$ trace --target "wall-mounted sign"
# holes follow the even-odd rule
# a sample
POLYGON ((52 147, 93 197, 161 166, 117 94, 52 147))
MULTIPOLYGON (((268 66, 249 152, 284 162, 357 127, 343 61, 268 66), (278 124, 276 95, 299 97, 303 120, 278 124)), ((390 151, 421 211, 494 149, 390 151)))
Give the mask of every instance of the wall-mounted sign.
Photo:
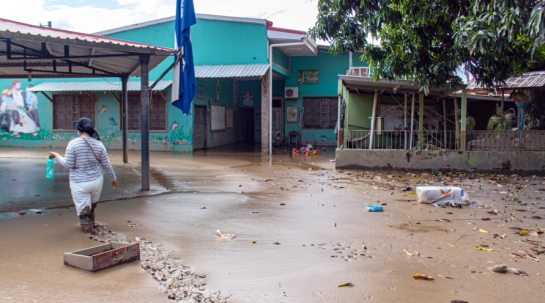
POLYGON ((292 123, 297 122, 298 119, 297 118, 298 111, 297 107, 293 106, 288 106, 290 107, 286 107, 286 111, 287 115, 286 114, 286 119, 288 123, 292 123))
POLYGON ((299 85, 306 84, 318 84, 318 70, 298 70, 298 83, 299 85))

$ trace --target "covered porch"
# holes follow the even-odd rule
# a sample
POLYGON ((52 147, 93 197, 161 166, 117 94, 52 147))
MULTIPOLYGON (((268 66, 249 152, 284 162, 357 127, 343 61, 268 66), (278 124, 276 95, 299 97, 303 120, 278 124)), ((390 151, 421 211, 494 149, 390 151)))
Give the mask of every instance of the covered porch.
POLYGON ((342 168, 417 170, 502 171, 537 171, 545 166, 545 130, 530 130, 524 127, 524 116, 520 116, 517 105, 509 93, 502 92, 498 88, 499 93, 483 92, 467 88, 454 92, 444 89, 431 90, 427 96, 418 91, 418 87, 408 80, 398 80, 394 82, 383 80, 376 82, 351 70, 348 75, 339 75, 339 129, 337 139, 336 166, 342 168), (505 125, 495 125, 493 121, 501 120, 505 125), (511 119, 503 118, 511 112, 511 119))

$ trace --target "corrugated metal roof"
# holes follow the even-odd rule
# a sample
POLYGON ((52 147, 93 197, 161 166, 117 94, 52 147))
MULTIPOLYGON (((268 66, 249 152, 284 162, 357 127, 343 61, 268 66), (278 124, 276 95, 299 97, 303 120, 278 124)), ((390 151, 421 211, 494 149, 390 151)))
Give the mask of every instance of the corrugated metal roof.
MULTIPOLYGON (((36 92, 41 92, 76 91, 121 91, 121 81, 82 81, 80 82, 74 81, 68 82, 43 82, 31 88, 30 90, 36 92)), ((160 91, 165 89, 172 84, 172 80, 162 80, 152 89, 155 91, 160 91)), ((141 81, 128 81, 128 91, 140 91, 141 87, 141 81)), ((150 80, 150 84, 154 83, 150 80)))
POLYGON ((169 48, 142 43, 100 36, 48 28, 26 24, 0 18, 0 61, 0 78, 25 78, 31 75, 35 78, 85 77, 140 76, 140 55, 150 55, 149 69, 152 69, 176 51, 169 48), (10 59, 6 58, 9 50, 13 53, 10 59), (52 60, 56 62, 55 67, 52 60))
POLYGON ((269 67, 269 64, 241 64, 239 65, 207 65, 195 66, 195 74, 197 78, 234 78, 253 77, 257 77, 265 75, 269 67))
POLYGON ((89 34, 75 32, 51 28, 31 25, 10 20, 0 18, 0 31, 15 33, 28 34, 38 36, 63 39, 84 41, 96 43, 103 43, 123 45, 142 48, 151 48, 171 52, 175 52, 175 50, 169 48, 148 44, 113 38, 89 34))
MULTIPOLYGON (((507 89, 524 88, 530 88, 545 87, 545 71, 534 71, 532 72, 528 72, 523 74, 519 76, 513 76, 508 78, 505 85, 497 85, 497 87, 502 87, 507 89)), ((469 84, 467 88, 470 89, 475 89, 484 88, 481 86, 476 84, 474 78, 469 84)))

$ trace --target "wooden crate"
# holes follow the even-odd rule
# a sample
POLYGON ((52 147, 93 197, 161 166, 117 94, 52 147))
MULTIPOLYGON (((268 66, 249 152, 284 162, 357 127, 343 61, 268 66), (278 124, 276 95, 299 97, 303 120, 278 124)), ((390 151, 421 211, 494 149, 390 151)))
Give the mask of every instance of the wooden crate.
POLYGON ((140 254, 139 243, 130 244, 113 242, 109 244, 105 244, 77 251, 74 252, 64 253, 64 265, 70 266, 93 272, 120 264, 132 262, 140 259, 140 254))

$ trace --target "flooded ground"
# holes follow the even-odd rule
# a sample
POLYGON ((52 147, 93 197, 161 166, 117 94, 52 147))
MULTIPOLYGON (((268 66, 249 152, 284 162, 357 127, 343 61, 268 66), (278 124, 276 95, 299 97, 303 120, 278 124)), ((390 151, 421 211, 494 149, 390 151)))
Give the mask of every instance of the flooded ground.
MULTIPOLYGON (((111 151, 111 158, 127 191, 121 196, 105 191, 97 212, 97 220, 119 235, 133 241, 138 237, 151 241, 199 274, 208 291, 219 292, 230 302, 447 302, 454 300, 473 302, 542 302, 545 269, 540 259, 543 248, 541 229, 545 228, 544 179, 536 176, 457 174, 442 174, 391 172, 335 171, 332 150, 313 156, 292 158, 288 151, 280 150, 271 157, 257 153, 251 146, 236 145, 187 155, 172 153, 151 153, 155 187, 159 195, 143 196, 139 191, 138 152, 130 155, 131 164, 121 164, 121 151, 111 151), (461 208, 439 208, 414 203, 413 188, 424 184, 464 186, 475 206, 461 208), (498 274, 487 270, 498 263, 524 270, 528 275, 498 274), (367 204, 385 204, 383 213, 366 212, 367 204), (415 273, 435 277, 433 281, 410 279, 415 273), (225 233, 237 234, 235 239, 220 238, 215 234, 218 229, 225 233), (354 286, 338 287, 349 282, 354 286)), ((4 148, 0 150, 1 205, 5 211, 0 220, 0 273, 0 301, 25 302, 79 301, 98 302, 160 302, 169 300, 157 281, 136 263, 117 266, 93 274, 63 266, 63 252, 73 251, 98 244, 80 231, 73 207, 47 209, 41 215, 30 212, 22 216, 12 211, 37 207, 64 206, 71 204, 33 198, 37 195, 69 200, 67 185, 57 180, 58 187, 40 184, 38 190, 13 185, 30 175, 39 174, 35 182, 45 181, 44 150, 26 150, 22 152, 4 148), (5 176, 6 167, 20 172, 16 177, 5 176)))

